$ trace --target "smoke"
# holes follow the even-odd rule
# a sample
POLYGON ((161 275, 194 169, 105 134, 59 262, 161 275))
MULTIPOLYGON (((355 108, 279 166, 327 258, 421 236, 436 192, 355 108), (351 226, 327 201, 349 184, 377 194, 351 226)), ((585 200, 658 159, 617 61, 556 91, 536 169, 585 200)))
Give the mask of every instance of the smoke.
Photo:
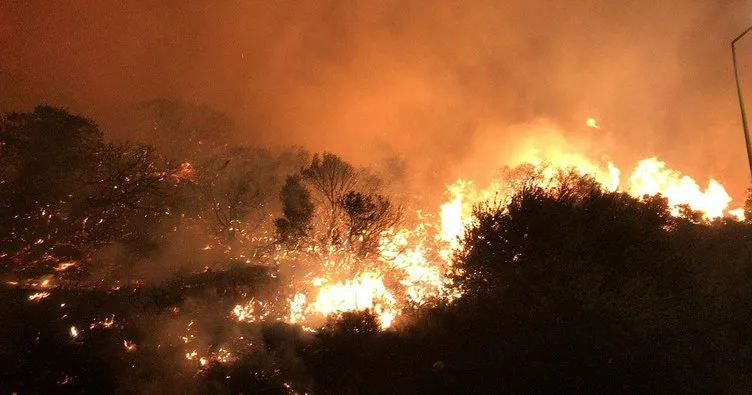
MULTIPOLYGON (((746 0, 711 1, 687 0, 612 2, 589 0, 574 2, 533 1, 415 2, 381 1, 359 2, 333 0, 304 3, 295 1, 161 2, 136 1, 108 3, 81 0, 40 2, 10 1, 0 4, 0 45, 4 48, 0 71, 0 110, 27 110, 37 103, 47 103, 92 116, 109 132, 128 137, 115 116, 135 103, 158 97, 206 104, 229 115, 237 123, 236 143, 275 145, 299 144, 313 151, 327 150, 341 153, 347 160, 364 162, 398 156, 406 157, 418 184, 440 185, 482 164, 495 169, 498 153, 508 149, 520 126, 544 119, 559 126, 567 138, 599 145, 607 132, 614 150, 608 154, 625 168, 641 157, 658 155, 680 170, 701 179, 712 176, 724 181, 737 199, 749 181, 729 53, 729 41, 747 26, 752 5, 746 0), (587 117, 597 118, 605 132, 584 127, 587 117)), ((752 66, 747 43, 741 43, 742 67, 752 66)))

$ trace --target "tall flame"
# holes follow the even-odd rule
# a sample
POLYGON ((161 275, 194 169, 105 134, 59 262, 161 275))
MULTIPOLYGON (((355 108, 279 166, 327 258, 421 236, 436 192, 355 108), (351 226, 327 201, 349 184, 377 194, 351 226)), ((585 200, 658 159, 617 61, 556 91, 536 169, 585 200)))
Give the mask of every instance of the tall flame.
POLYGON ((687 205, 692 209, 702 212, 707 219, 712 219, 722 217, 732 199, 718 181, 710 179, 708 187, 703 191, 696 181, 690 177, 668 168, 665 163, 655 158, 648 158, 640 161, 630 179, 629 193, 637 197, 660 194, 666 197, 673 208, 673 214, 678 214, 678 206, 687 205))

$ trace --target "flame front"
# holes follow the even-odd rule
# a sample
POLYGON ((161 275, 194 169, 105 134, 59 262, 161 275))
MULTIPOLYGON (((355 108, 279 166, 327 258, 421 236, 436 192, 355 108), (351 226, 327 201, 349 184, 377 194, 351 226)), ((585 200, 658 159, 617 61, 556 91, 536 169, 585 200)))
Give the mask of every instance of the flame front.
MULTIPOLYGON (((335 314, 351 311, 369 311, 376 315, 379 319, 382 329, 389 328, 399 312, 396 298, 387 288, 378 274, 374 273, 366 273, 351 280, 340 281, 334 284, 322 284, 318 286, 316 298, 298 314, 298 319, 303 318, 307 314, 317 314, 324 317, 335 314)), ((296 294, 291 300, 291 309, 301 309, 293 304, 305 302, 306 298, 305 294, 296 294)))
MULTIPOLYGON (((415 220, 402 227, 392 228, 381 234, 378 256, 357 258, 341 251, 322 252, 312 245, 305 253, 321 254, 305 276, 292 278, 286 289, 290 294, 281 297, 284 313, 276 313, 272 302, 264 303, 255 299, 236 306, 231 315, 240 321, 257 322, 274 318, 301 325, 307 330, 318 326, 329 316, 354 311, 369 311, 378 317, 382 329, 391 328, 408 310, 439 301, 449 301, 462 295, 451 283, 452 259, 462 247, 462 237, 470 223, 474 205, 494 200, 504 202, 514 190, 510 180, 499 176, 482 189, 470 180, 461 179, 446 187, 446 201, 437 208, 435 216, 419 212, 415 213, 415 220)), ((523 146, 509 162, 509 166, 531 165, 540 170, 543 184, 554 186, 561 171, 571 171, 592 177, 606 192, 622 191, 638 198, 660 194, 667 198, 672 215, 684 215, 680 207, 685 206, 701 213, 705 221, 725 217, 741 220, 745 217, 742 209, 729 210, 731 198, 720 183, 712 178, 704 191, 695 180, 672 169, 654 157, 640 160, 629 177, 622 180, 622 171, 610 160, 594 161, 564 141, 557 144, 536 145, 534 141, 523 146)), ((600 128, 595 120, 587 120, 588 127, 600 128)))
MULTIPOLYGON (((690 177, 668 168, 665 163, 655 158, 650 158, 640 161, 630 179, 629 193, 637 197, 660 194, 666 197, 673 209, 672 213, 677 215, 679 205, 688 205, 691 209, 701 212, 706 219, 713 219, 722 217, 727 211, 728 206, 732 199, 718 181, 710 179, 708 187, 703 191, 696 181, 690 177)), ((737 211, 731 215, 738 218, 739 212, 737 211)))

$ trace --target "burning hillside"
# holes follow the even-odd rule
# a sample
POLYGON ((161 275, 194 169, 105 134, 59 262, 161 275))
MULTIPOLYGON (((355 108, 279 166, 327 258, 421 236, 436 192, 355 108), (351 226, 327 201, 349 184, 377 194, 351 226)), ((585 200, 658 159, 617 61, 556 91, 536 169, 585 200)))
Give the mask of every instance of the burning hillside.
MULTIPOLYGON (((429 310, 465 303, 465 292, 474 292, 463 280, 468 274, 464 261, 477 245, 466 245, 470 231, 476 232, 485 211, 495 207, 502 212, 524 192, 538 189, 562 204, 573 199, 624 199, 665 211, 679 221, 703 228, 743 222, 744 210, 730 207, 732 200, 719 181, 709 179, 707 188, 656 158, 645 158, 629 169, 606 158, 595 159, 562 140, 531 137, 484 186, 463 178, 443 188, 443 203, 423 208, 405 195, 413 192, 373 169, 357 167, 330 153, 312 155, 300 150, 279 152, 247 147, 201 147, 189 161, 170 159, 148 145, 106 143, 90 122, 53 108, 38 108, 34 114, 14 114, 6 118, 2 129, 3 171, 3 249, 4 287, 30 308, 54 316, 52 339, 66 339, 69 348, 110 342, 125 361, 160 354, 206 380, 221 371, 253 370, 255 383, 274 383, 292 392, 301 382, 277 381, 286 376, 278 358, 267 355, 268 328, 286 324, 305 343, 337 331, 338 325, 354 325, 355 331, 402 332, 412 327, 429 310), (71 134, 67 151, 50 147, 46 157, 30 153, 44 146, 48 129, 71 134), (86 305, 89 298, 102 298, 102 304, 86 305), (373 321, 361 321, 359 314, 373 316, 373 321), (78 125, 73 132, 64 128, 69 122, 78 125), (158 329, 144 334, 143 328, 152 326, 158 329), (260 365, 244 369, 251 360, 260 365), (63 173, 58 166, 70 166, 63 173)), ((54 374, 56 386, 75 386, 80 377, 63 370, 54 374)), ((664 224, 664 233, 676 226, 664 224)), ((523 258, 516 252, 512 262, 523 258)))
MULTIPOLYGON (((672 169, 655 157, 639 161, 628 174, 611 161, 593 160, 567 144, 539 145, 526 144, 486 187, 477 186, 473 181, 461 179, 445 188, 446 202, 437 207, 407 208, 379 193, 381 180, 367 169, 358 169, 331 154, 316 156, 298 171, 280 175, 287 179, 278 192, 263 189, 274 188, 275 176, 282 168, 295 169, 266 153, 234 148, 224 154, 215 154, 197 167, 185 161, 174 167, 160 167, 148 147, 140 151, 103 146, 103 164, 88 164, 101 187, 84 200, 90 207, 73 220, 67 209, 76 202, 47 203, 15 217, 7 237, 11 247, 1 254, 16 276, 7 283, 30 288, 29 301, 40 302, 58 287, 102 287, 117 290, 124 284, 106 276, 95 282, 80 278, 87 265, 96 265, 96 250, 110 243, 105 237, 122 237, 134 231, 122 229, 132 221, 127 217, 146 208, 144 217, 167 222, 172 229, 163 237, 191 230, 194 244, 204 246, 196 252, 209 267, 226 260, 270 268, 278 282, 277 293, 266 298, 251 295, 228 312, 228 317, 245 322, 283 321, 315 331, 329 316, 358 311, 370 311, 378 317, 382 330, 398 324, 419 307, 450 302, 462 293, 452 285, 453 258, 462 247, 461 239, 472 220, 473 208, 490 201, 505 202, 519 187, 518 182, 528 180, 553 188, 569 173, 590 177, 600 190, 627 193, 634 197, 665 196, 673 216, 688 216, 697 221, 711 221, 723 218, 744 219, 743 209, 730 209, 731 198, 719 182, 711 178, 705 190, 690 177, 672 169), (280 194, 282 217, 276 219, 272 230, 267 219, 273 217, 273 196, 280 194), (195 198, 197 202, 182 209, 173 206, 195 198), (183 202, 168 201, 178 194, 183 202), (33 277, 23 278, 24 273, 38 273, 33 277), (60 254, 66 248, 72 252, 60 254)), ((136 286, 149 279, 130 278, 136 286)), ((11 185, 14 176, 9 173, 4 183, 11 185)), ((588 126, 599 127, 594 119, 588 119, 588 126)), ((10 138, 6 150, 14 149, 10 138)))
MULTIPOLYGON (((349 253, 347 244, 336 250, 321 251, 313 244, 302 248, 318 256, 308 263, 303 276, 286 286, 290 293, 282 297, 289 305, 289 314, 275 317, 265 309, 257 311, 262 304, 255 300, 235 307, 234 314, 239 320, 283 319, 291 323, 314 327, 324 322, 327 316, 344 312, 368 310, 377 315, 383 330, 399 321, 399 317, 415 308, 440 301, 449 301, 462 295, 451 284, 452 259, 462 247, 460 242, 467 226, 471 225, 473 208, 490 201, 506 201, 514 191, 514 179, 501 177, 493 180, 487 188, 477 187, 471 180, 459 180, 446 188, 447 201, 436 210, 422 210, 404 221, 413 225, 392 226, 380 233, 379 248, 373 256, 359 256, 349 253)), ((555 186, 559 178, 568 171, 592 177, 605 191, 622 191, 638 198, 649 196, 665 196, 673 216, 695 215, 696 220, 711 221, 725 217, 735 220, 744 220, 744 212, 742 208, 729 209, 731 198, 718 181, 711 179, 705 190, 692 178, 672 169, 656 158, 649 158, 639 161, 630 176, 622 183, 620 179, 621 172, 611 161, 603 165, 588 160, 578 153, 561 152, 554 147, 541 147, 519 163, 516 169, 507 172, 506 176, 512 176, 515 170, 527 170, 537 174, 537 182, 543 185, 555 186)))

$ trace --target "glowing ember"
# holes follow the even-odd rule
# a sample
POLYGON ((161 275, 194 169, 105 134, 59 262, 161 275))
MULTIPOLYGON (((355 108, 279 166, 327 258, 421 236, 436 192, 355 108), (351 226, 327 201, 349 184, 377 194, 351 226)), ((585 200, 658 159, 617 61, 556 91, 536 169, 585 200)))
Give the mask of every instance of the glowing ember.
POLYGON ((588 127, 596 129, 600 129, 600 127, 597 122, 594 118, 588 118, 585 123, 588 127))
POLYGON ((224 364, 233 362, 238 359, 228 350, 221 347, 207 356, 200 356, 197 350, 193 350, 185 354, 186 360, 193 361, 197 361, 199 365, 202 369, 208 367, 210 362, 212 362, 224 364))
POLYGON ((195 172, 193 167, 191 163, 185 162, 179 165, 178 169, 174 171, 171 175, 175 183, 179 183, 182 181, 190 181, 195 179, 195 172))
POLYGON ((220 363, 228 363, 234 361, 235 359, 231 352, 223 348, 219 348, 212 356, 214 360, 220 363))
POLYGON ((125 349, 129 352, 134 351, 137 347, 135 342, 127 340, 123 340, 123 344, 125 349))
POLYGON ((79 332, 77 328, 75 326, 71 326, 69 330, 70 336, 75 339, 76 338, 79 336, 79 332))
POLYGON ((64 262, 60 263, 53 268, 56 271, 64 271, 76 265, 76 262, 71 262, 73 261, 69 262, 64 262))
POLYGON ((36 302, 40 301, 50 296, 50 292, 37 292, 39 293, 35 293, 28 296, 28 300, 36 302))
POLYGON ((112 316, 101 321, 94 322, 90 324, 90 329, 94 329, 99 327, 107 329, 113 326, 115 322, 114 319, 115 318, 114 313, 112 316))
POLYGON ((246 305, 236 305, 232 312, 236 319, 240 321, 253 322, 261 321, 268 317, 271 311, 266 310, 263 302, 252 298, 246 305))

